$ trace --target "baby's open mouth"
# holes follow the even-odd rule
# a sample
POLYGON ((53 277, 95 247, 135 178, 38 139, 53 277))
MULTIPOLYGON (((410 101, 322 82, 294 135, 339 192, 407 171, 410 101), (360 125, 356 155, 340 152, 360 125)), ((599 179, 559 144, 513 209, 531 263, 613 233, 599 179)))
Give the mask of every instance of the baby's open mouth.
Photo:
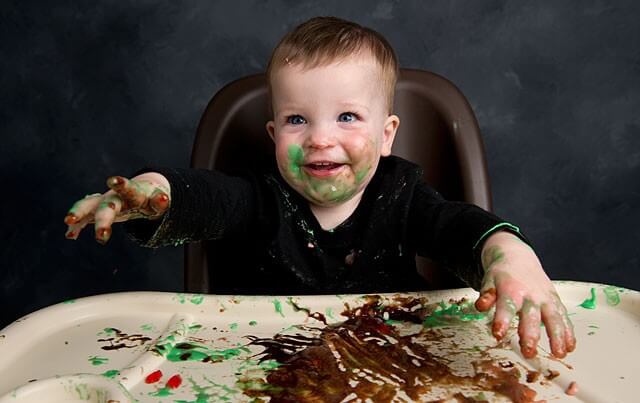
POLYGON ((346 164, 329 161, 315 161, 317 162, 308 163, 304 165, 304 170, 308 175, 320 178, 327 177, 333 177, 340 174, 342 171, 342 169, 346 164))
POLYGON ((314 170, 330 170, 338 168, 344 164, 332 162, 314 162, 316 163, 311 163, 304 165, 307 167, 314 170))

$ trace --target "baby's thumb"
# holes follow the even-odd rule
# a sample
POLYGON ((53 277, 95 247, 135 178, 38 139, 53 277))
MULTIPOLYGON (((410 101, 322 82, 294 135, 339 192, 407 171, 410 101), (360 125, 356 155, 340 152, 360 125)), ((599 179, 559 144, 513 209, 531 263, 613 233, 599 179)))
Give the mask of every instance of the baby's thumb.
POLYGON ((489 310, 495 303, 497 298, 495 285, 493 280, 493 276, 485 275, 479 297, 478 298, 475 303, 476 310, 483 312, 489 310))
POLYGON ((151 209, 157 213, 158 216, 164 214, 170 205, 170 198, 168 194, 161 190, 155 189, 151 197, 149 202, 151 209))

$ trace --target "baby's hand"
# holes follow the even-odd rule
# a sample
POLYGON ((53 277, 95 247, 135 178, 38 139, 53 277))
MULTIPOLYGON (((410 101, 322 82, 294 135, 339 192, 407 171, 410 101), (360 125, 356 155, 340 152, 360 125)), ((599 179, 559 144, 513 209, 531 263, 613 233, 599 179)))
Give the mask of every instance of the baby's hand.
POLYGON ((130 180, 120 176, 114 176, 107 179, 107 186, 112 189, 103 194, 98 194, 89 195, 75 203, 66 215, 64 222, 69 226, 65 237, 75 240, 86 225, 95 222, 95 237, 97 241, 103 244, 109 240, 112 232, 111 226, 115 222, 121 222, 137 218, 156 219, 162 216, 169 207, 170 203, 170 185, 166 178, 161 174, 150 172, 135 177, 130 180))
POLYGON ((520 319, 518 329, 521 351, 524 357, 529 358, 535 357, 537 353, 537 345, 540 338, 541 329, 540 322, 544 323, 553 355, 560 358, 575 349, 576 342, 572 324, 568 317, 566 309, 532 249, 514 235, 504 232, 499 232, 488 238, 482 250, 482 262, 485 272, 482 288, 478 299, 475 304, 478 310, 487 311, 495 304, 496 308, 492 331, 494 336, 499 340, 504 337, 514 316, 518 314, 520 319))

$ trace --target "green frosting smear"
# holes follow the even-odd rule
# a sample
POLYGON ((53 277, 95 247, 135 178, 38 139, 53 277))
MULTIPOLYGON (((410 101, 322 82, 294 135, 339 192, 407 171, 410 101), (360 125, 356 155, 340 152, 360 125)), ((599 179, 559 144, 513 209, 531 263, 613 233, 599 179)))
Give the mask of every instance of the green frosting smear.
POLYGON ((302 172, 301 167, 304 161, 304 152, 302 148, 298 145, 289 145, 288 149, 289 169, 296 178, 300 179, 302 176, 302 172))
POLYGON ((591 288, 590 293, 591 293, 591 297, 584 300, 579 306, 580 306, 586 309, 592 309, 592 310, 596 308, 596 292, 595 288, 591 288))
POLYGON ((443 302, 439 302, 439 307, 430 315, 424 319, 423 326, 431 328, 436 327, 450 325, 462 322, 466 322, 485 319, 488 314, 477 311, 471 302, 466 302, 459 304, 451 304, 448 306, 443 302))
POLYGON ((114 370, 108 370, 101 374, 102 376, 113 379, 114 378, 120 374, 120 371, 118 370, 112 369, 114 370))
POLYGON ((609 286, 603 289, 606 299, 606 303, 610 306, 617 306, 621 301, 620 296, 616 287, 612 286, 609 286))
POLYGON ((285 316, 282 310, 282 305, 280 301, 276 299, 275 299, 271 302, 275 305, 274 306, 275 311, 283 317, 285 316))
POLYGON ((95 366, 103 365, 109 361, 109 359, 105 357, 94 356, 90 356, 88 359, 91 364, 95 366))
POLYGON ((168 360, 172 362, 192 361, 209 362, 219 362, 242 355, 240 354, 251 352, 248 348, 244 347, 216 350, 210 349, 207 347, 199 344, 187 342, 173 343, 168 341, 168 343, 156 345, 152 350, 163 356, 168 360))

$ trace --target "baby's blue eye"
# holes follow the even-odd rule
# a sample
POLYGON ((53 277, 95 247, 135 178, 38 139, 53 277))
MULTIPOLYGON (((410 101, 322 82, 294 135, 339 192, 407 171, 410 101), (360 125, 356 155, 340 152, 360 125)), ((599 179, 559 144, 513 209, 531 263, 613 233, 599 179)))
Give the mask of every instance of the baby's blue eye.
POLYGON ((287 123, 295 125, 298 125, 306 123, 305 119, 302 116, 298 115, 292 115, 287 117, 287 123))
POLYGON ((357 117, 354 113, 350 112, 344 112, 346 113, 341 113, 338 118, 338 121, 341 122, 351 122, 355 121, 357 117))

